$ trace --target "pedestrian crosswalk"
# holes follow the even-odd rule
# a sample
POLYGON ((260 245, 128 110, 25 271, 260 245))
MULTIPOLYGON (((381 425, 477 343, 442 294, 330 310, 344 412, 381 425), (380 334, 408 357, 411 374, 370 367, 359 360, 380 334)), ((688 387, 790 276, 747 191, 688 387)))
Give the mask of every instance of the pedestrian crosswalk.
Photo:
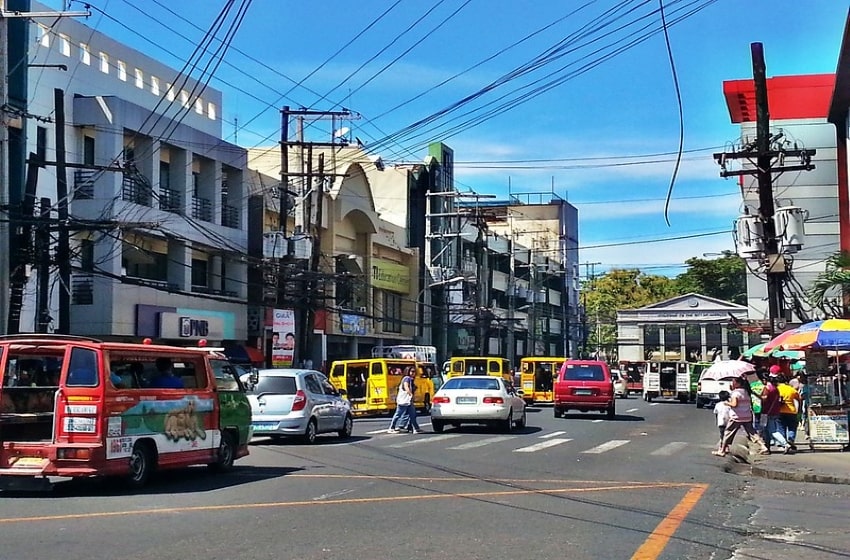
MULTIPOLYGON (((532 453, 544 451, 567 445, 572 452, 587 455, 600 455, 622 448, 626 449, 637 444, 634 440, 614 439, 591 445, 589 442, 570 437, 566 431, 553 431, 531 435, 517 434, 492 435, 488 434, 464 432, 435 434, 431 432, 416 434, 387 433, 385 429, 364 432, 372 438, 351 442, 355 445, 365 441, 385 447, 395 449, 422 447, 439 447, 448 452, 460 452, 500 445, 516 445, 511 451, 515 453, 532 453)), ((645 440, 639 443, 643 452, 655 456, 670 456, 683 452, 692 443, 679 441, 661 443, 656 447, 647 450, 645 440)))

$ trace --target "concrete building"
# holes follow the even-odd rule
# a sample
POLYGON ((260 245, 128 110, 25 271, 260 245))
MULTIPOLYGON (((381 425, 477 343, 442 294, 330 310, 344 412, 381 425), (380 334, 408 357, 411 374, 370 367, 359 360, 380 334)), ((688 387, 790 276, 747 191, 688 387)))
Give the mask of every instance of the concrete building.
MULTIPOLYGON (((247 282, 248 183, 246 150, 222 140, 222 98, 219 92, 70 18, 57 18, 50 27, 31 23, 29 94, 29 117, 26 121, 27 150, 47 162, 37 170, 35 199, 44 202, 34 213, 44 213, 55 225, 59 206, 56 163, 63 155, 70 165, 67 176, 71 276, 68 283, 55 273, 57 262, 30 275, 24 284, 20 312, 20 331, 54 330, 63 320, 60 291, 70 294, 69 333, 115 339, 138 340, 147 337, 178 343, 205 338, 215 342, 244 343, 247 335, 246 302, 252 289, 247 282), (60 98, 65 117, 64 154, 57 153, 56 100, 60 98)), ((47 9, 34 3, 33 9, 47 9)))

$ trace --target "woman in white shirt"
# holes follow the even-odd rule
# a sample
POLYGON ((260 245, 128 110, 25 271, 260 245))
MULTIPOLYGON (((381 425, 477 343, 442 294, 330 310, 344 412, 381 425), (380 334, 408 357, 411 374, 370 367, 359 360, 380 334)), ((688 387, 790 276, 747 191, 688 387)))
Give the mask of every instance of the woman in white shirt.
POLYGON ((731 385, 733 389, 728 402, 731 409, 728 423, 724 435, 721 450, 721 455, 725 455, 730 448, 735 436, 740 428, 744 429, 749 440, 759 445, 761 454, 770 454, 769 450, 761 436, 757 433, 752 424, 753 420, 752 404, 750 396, 744 388, 744 381, 740 378, 734 378, 731 385))

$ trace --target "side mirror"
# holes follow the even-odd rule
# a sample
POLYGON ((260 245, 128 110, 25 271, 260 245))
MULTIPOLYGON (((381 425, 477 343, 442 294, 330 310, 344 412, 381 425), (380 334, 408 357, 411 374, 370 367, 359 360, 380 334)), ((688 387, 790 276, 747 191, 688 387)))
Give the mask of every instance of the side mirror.
POLYGON ((249 379, 251 384, 255 385, 258 383, 259 379, 259 370, 256 368, 252 368, 251 371, 249 379))

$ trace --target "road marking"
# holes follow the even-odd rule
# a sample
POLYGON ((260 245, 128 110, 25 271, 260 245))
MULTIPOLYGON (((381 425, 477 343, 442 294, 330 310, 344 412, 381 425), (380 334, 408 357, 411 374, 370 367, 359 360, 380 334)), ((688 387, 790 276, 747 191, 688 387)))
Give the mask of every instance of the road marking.
POLYGON ((658 406, 659 403, 651 403, 650 405, 651 407, 658 406))
POLYGON ((494 443, 515 439, 517 436, 496 436, 466 443, 451 447, 448 447, 449 450, 459 450, 470 449, 485 446, 494 443))
POLYGON ((635 412, 639 410, 639 408, 634 408, 626 410, 626 414, 627 413, 635 412))
MULTIPOLYGON (((160 519, 164 514, 223 511, 348 504, 385 503, 428 499, 433 500, 463 498, 478 498, 538 494, 552 495, 609 491, 653 489, 676 487, 688 487, 692 488, 677 508, 697 489, 700 493, 682 516, 690 510, 708 486, 688 483, 652 483, 640 482, 628 483, 612 482, 611 486, 594 486, 578 488, 531 489, 479 492, 453 493, 434 493, 415 495, 334 499, 316 501, 312 500, 300 501, 232 504, 144 509, 134 510, 76 513, 12 518, 0 518, 0 525, 21 523, 72 520, 113 518, 145 515, 160 519)), ((416 478, 406 477, 384 477, 371 475, 361 477, 355 476, 346 478, 394 479, 409 481, 416 478)), ((662 524, 677 512, 675 507, 662 524)), ((458 478, 457 480, 467 482, 470 478, 458 478)), ((661 524, 649 538, 659 532, 661 524)), ((299 476, 303 478, 314 476, 299 476)))
POLYGON ((550 433, 540 436, 539 435, 540 439, 546 439, 558 436, 563 435, 567 432, 563 431, 556 431, 551 433, 550 433))
POLYGON ((627 444, 631 440, 610 440, 610 441, 590 449, 584 451, 581 453, 590 454, 600 454, 611 450, 623 445, 627 444))
POLYGON ((709 486, 705 484, 700 484, 690 489, 683 498, 660 523, 633 555, 630 560, 655 560, 660 556, 669 541, 688 514, 698 502, 709 486))
POLYGON ((655 450, 649 454, 659 456, 664 456, 671 455, 679 451, 687 446, 689 444, 686 442, 671 442, 655 450))
POLYGON ((366 432, 367 435, 372 435, 384 433, 389 433, 386 428, 384 429, 377 430, 366 432))
POLYGON ((597 420, 593 420, 592 423, 600 423, 604 421, 603 419, 595 419, 597 420))
POLYGON ((460 434, 446 434, 434 436, 428 436, 424 437, 411 434, 410 438, 416 438, 400 443, 387 446, 393 448, 401 448, 413 446, 423 443, 432 443, 438 441, 457 438, 463 436, 460 434))
POLYGON ((520 448, 513 450, 513 452, 520 453, 529 453, 539 451, 539 450, 551 447, 572 441, 572 439, 568 438, 552 438, 527 447, 520 448))
POLYGON ((330 498, 335 498, 349 493, 354 492, 354 489, 344 489, 339 491, 323 494, 319 496, 312 498, 313 501, 317 501, 326 500, 330 498))

